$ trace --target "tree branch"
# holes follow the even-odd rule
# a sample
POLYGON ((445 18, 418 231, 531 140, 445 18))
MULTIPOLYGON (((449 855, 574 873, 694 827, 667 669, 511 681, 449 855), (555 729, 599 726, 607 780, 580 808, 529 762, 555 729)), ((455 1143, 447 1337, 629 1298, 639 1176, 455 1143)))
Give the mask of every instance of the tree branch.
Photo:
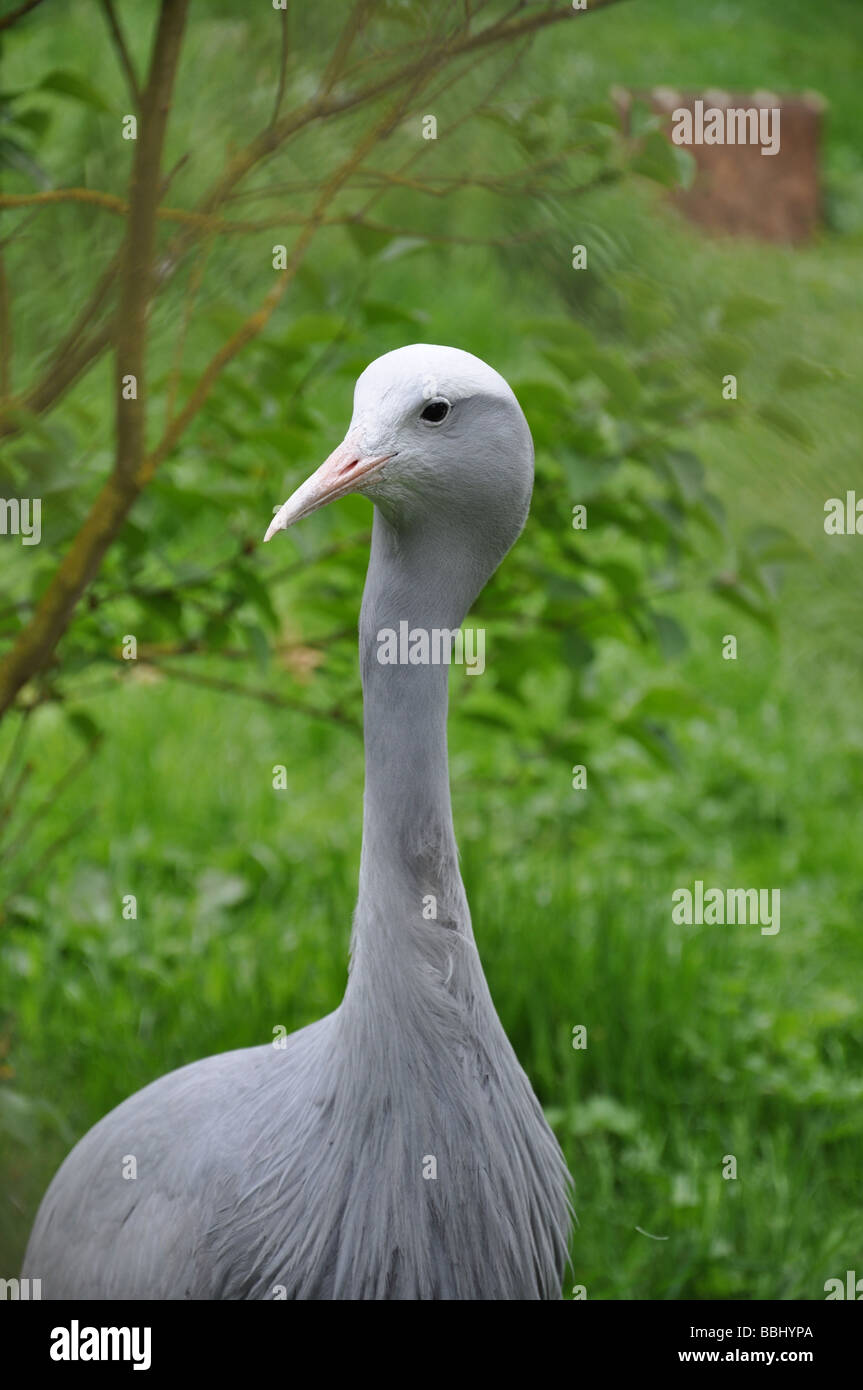
MULTIPOLYGON (((214 355, 182 409, 167 426, 158 444, 139 464, 134 460, 143 443, 143 420, 132 433, 118 409, 118 443, 116 465, 43 596, 31 620, 0 667, 0 716, 10 707, 22 685, 44 666, 68 625, 78 601, 98 571, 106 551, 123 524, 138 495, 149 482, 203 404, 224 366, 265 326, 300 265, 303 255, 324 217, 328 203, 422 83, 418 78, 413 88, 387 111, 384 118, 367 131, 350 155, 325 184, 310 219, 296 241, 287 266, 259 308, 214 355)), ((141 345, 129 343, 133 361, 140 362, 141 345)), ((155 213, 151 211, 151 225, 155 228, 155 213)), ((173 8, 171 0, 165 0, 165 8, 173 8)), ((124 323, 125 337, 128 342, 128 327, 124 323)), ((186 0, 178 0, 184 11, 186 0)))
MULTIPOLYGON (((104 556, 139 492, 133 480, 140 467, 144 446, 144 356, 146 340, 146 314, 155 231, 162 146, 189 0, 163 0, 141 115, 141 134, 133 169, 130 202, 130 223, 125 251, 117 334, 117 440, 115 467, 41 599, 32 618, 0 667, 0 716, 9 708, 22 686, 44 666, 67 627, 78 600, 96 574, 104 556), (137 401, 122 401, 118 378, 129 372, 137 377, 140 395, 137 401)), ((110 324, 103 329, 106 341, 113 335, 110 324)))
MULTIPOLYGON (((337 117, 396 89, 399 95, 357 145, 347 160, 327 180, 294 244, 288 265, 259 307, 211 359, 179 413, 168 422, 156 446, 145 454, 145 404, 144 361, 147 305, 154 292, 169 279, 184 252, 202 233, 201 226, 187 227, 167 253, 154 290, 151 275, 157 213, 159 164, 170 98, 188 0, 163 0, 148 84, 142 100, 141 140, 137 151, 129 207, 129 228, 124 252, 120 304, 116 322, 117 448, 114 471, 105 483, 36 608, 33 617, 0 667, 0 717, 10 707, 23 685, 44 667, 135 501, 200 410, 223 368, 264 328, 284 295, 318 229, 333 219, 326 216, 332 200, 378 141, 385 137, 442 65, 509 41, 517 41, 548 26, 622 1, 594 0, 590 11, 574 12, 559 5, 529 13, 521 3, 500 20, 473 34, 467 27, 430 47, 395 73, 389 72, 352 93, 317 95, 267 129, 238 154, 199 205, 196 212, 211 215, 249 171, 290 136, 329 115, 337 117), (127 373, 138 378, 138 401, 122 401, 118 380, 127 373)), ((113 324, 96 329, 77 349, 69 364, 57 364, 66 385, 112 340, 113 324)), ((62 393, 54 376, 24 398, 32 408, 51 403, 62 393)))
POLYGON ((11 329, 10 297, 3 250, 0 247, 0 399, 4 399, 11 394, 11 386, 12 334, 11 329))
POLYGON ((275 124, 279 116, 284 95, 286 81, 289 33, 288 32, 288 11, 285 9, 280 11, 281 29, 281 40, 279 78, 273 112, 270 123, 271 126, 275 124))
MULTIPOLYGON (((210 217, 248 173, 292 136, 323 119, 359 109, 412 76, 432 69, 437 61, 445 63, 464 54, 490 48, 502 42, 526 38, 551 24, 576 18, 624 0, 594 0, 588 11, 573 11, 563 6, 529 14, 520 4, 503 19, 472 35, 466 32, 461 42, 445 41, 402 70, 346 95, 321 99, 320 94, 263 131, 235 156, 229 167, 191 213, 175 212, 176 220, 188 223, 180 237, 167 249, 158 280, 158 289, 167 284, 184 254, 197 239, 213 228, 210 217), (517 12, 523 17, 516 23, 510 21, 517 12)), ((72 382, 99 357, 110 341, 110 330, 99 329, 79 345, 75 353, 53 358, 51 367, 23 398, 0 413, 0 437, 15 433, 18 425, 9 418, 9 409, 16 406, 39 415, 48 409, 62 396, 72 382)), ((484 7, 478 6, 474 16, 484 7)))
POLYGON ((142 99, 140 128, 131 180, 128 228, 116 324, 115 388, 116 392, 116 471, 125 477, 132 477, 140 466, 145 445, 147 316, 159 194, 162 150, 189 0, 163 0, 147 86, 142 99), (122 381, 131 374, 137 381, 136 397, 130 400, 123 398, 122 381))
POLYGON ((224 693, 235 694, 254 699, 274 707, 288 710, 338 724, 356 734, 360 733, 360 725, 337 706, 326 709, 319 709, 283 697, 268 688, 255 688, 197 672, 187 671, 148 657, 146 664, 170 677, 184 682, 224 693))
POLYGON ((141 108, 141 92, 128 49, 125 42, 112 0, 101 0, 102 7, 120 63, 123 68, 136 111, 141 108))
POLYGON ((28 13, 38 6, 43 0, 26 0, 18 9, 3 17, 0 17, 0 31, 10 28, 28 13))

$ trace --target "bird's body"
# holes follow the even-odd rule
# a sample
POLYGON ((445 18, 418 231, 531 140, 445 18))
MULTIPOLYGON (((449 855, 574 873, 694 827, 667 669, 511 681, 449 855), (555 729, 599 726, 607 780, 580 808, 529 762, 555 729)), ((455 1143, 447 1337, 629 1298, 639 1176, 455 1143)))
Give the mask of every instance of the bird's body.
POLYGON ((568 1177, 562 1155, 495 1013, 476 949, 452 831, 446 753, 447 667, 379 662, 379 634, 408 620, 411 630, 458 630, 472 601, 522 528, 532 485, 532 447, 526 423, 506 383, 481 361, 454 349, 416 345, 377 359, 358 381, 353 424, 344 444, 281 510, 268 535, 347 491, 361 490, 377 503, 371 556, 360 621, 366 752, 363 847, 348 985, 339 1009, 284 1041, 207 1058, 167 1075, 122 1103, 83 1138, 59 1170, 40 1208, 25 1262, 25 1276, 41 1278, 44 1298, 530 1299, 559 1297, 569 1231, 568 1177))

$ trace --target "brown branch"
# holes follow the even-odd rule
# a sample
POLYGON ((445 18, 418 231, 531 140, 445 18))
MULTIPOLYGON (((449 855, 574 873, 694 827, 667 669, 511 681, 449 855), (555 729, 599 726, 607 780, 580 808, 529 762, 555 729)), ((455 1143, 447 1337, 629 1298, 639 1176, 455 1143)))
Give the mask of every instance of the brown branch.
MULTIPOLYGON (((51 408, 89 365, 98 358, 112 340, 113 323, 94 328, 89 338, 84 337, 87 327, 100 313, 122 265, 123 251, 122 245, 101 276, 89 300, 79 314, 70 332, 56 350, 41 377, 23 396, 12 400, 0 412, 0 438, 15 435, 21 426, 15 415, 16 411, 37 415, 51 408)), ((176 173, 186 162, 188 155, 183 155, 162 182, 162 194, 166 191, 176 173)), ((100 199, 113 196, 100 194, 100 199)), ((128 210, 127 204, 123 203, 124 212, 128 210)))
POLYGON ((342 30, 331 58, 324 71, 318 90, 318 97, 322 98, 328 95, 343 75, 348 56, 358 34, 375 6, 376 0, 355 0, 351 13, 342 30))
POLYGON ((7 710, 24 684, 45 665, 69 622, 80 597, 98 571, 103 557, 138 492, 113 473, 104 485, 88 515, 42 597, 30 622, 20 633, 17 641, 0 666, 0 715, 7 710))
MULTIPOLYGON (((146 315, 155 232, 161 150, 189 0, 163 0, 141 115, 141 133, 133 169, 130 202, 131 218, 125 253, 117 332, 117 445, 115 467, 41 599, 32 618, 0 666, 0 716, 9 708, 23 685, 44 666, 67 627, 79 599, 92 580, 139 492, 133 478, 139 470, 144 447, 144 362, 146 315), (122 402, 118 379, 127 372, 138 377, 139 400, 122 402)), ((107 341, 113 336, 110 324, 102 330, 107 341)))
POLYGON ((47 845, 44 850, 15 883, 13 892, 20 894, 25 887, 43 872, 49 862, 63 846, 75 837, 84 826, 92 822, 94 815, 98 814, 98 808, 90 807, 76 817, 74 821, 47 845))
MULTIPOLYGON (((445 61, 511 40, 526 38, 551 24, 587 14, 624 0, 595 0, 588 11, 573 11, 562 7, 525 15, 516 23, 510 22, 515 10, 505 19, 457 43, 448 41, 404 69, 342 97, 313 98, 264 131, 237 154, 228 169, 201 200, 196 213, 178 214, 176 219, 188 222, 183 233, 167 250, 159 275, 157 288, 162 288, 170 279, 186 250, 212 225, 207 216, 220 206, 248 173, 290 137, 328 116, 338 116, 358 109, 418 73, 433 69, 435 61, 445 61)), ((50 368, 16 405, 37 415, 50 408, 89 365, 101 355, 110 340, 110 331, 99 329, 73 353, 53 360, 50 368)), ((0 437, 15 433, 18 426, 8 415, 8 411, 0 413, 0 437)))
POLYGON ((22 399, 9 401, 0 421, 0 437, 15 435, 22 426, 16 413, 39 415, 51 407, 86 368, 102 354, 112 340, 112 327, 110 323, 98 327, 80 347, 77 352, 57 361, 53 374, 46 372, 40 380, 22 399))
POLYGON ((270 123, 271 127, 278 119, 284 95, 287 71, 288 43, 289 39, 288 28, 288 12, 286 8, 280 11, 281 31, 280 66, 278 83, 273 112, 270 123))
MULTIPOLYGON (((96 606, 127 598, 130 593, 141 599, 154 598, 185 593, 196 588, 211 587, 215 576, 233 568, 247 552, 242 548, 206 569, 180 582, 146 588, 142 587, 113 589, 94 596, 96 606)), ((304 571, 314 565, 319 565, 338 555, 369 543, 371 539, 371 532, 366 530, 333 543, 317 552, 314 556, 292 563, 283 568, 267 572, 267 583, 271 587, 304 571)))
POLYGON ((0 777, 0 800, 5 796, 7 783, 12 775, 17 761, 23 750, 30 727, 29 721, 32 710, 29 708, 22 710, 20 719, 12 739, 7 759, 0 777))
POLYGON ((193 313, 204 280, 207 264, 214 241, 210 236, 202 245, 189 278, 184 299, 183 317, 175 346, 166 395, 165 420, 170 422, 174 416, 177 396, 179 389, 186 343, 193 313))
MULTIPOLYGON (((157 218, 187 223, 205 228, 212 235, 254 235, 262 231, 280 227, 307 226, 310 218, 302 214, 280 212, 267 217, 248 220, 225 220, 179 209, 161 208, 156 211, 157 218)), ((357 187, 367 186, 385 191, 389 182, 437 197, 448 197, 453 189, 482 189, 501 194, 507 192, 516 197, 547 191, 529 183, 515 184, 514 177, 532 173, 531 168, 507 176, 480 178, 463 177, 443 181, 445 186, 441 189, 393 175, 390 181, 380 174, 369 184, 358 183, 357 187)), ((388 226, 366 221, 356 212, 321 218, 318 226, 358 225, 398 235, 419 235, 428 240, 464 241, 479 244, 495 244, 487 238, 436 237, 421 230, 388 226)), ((62 194, 71 195, 69 201, 92 202, 123 215, 128 213, 129 207, 122 199, 93 190, 53 190, 48 201, 64 201, 62 194)), ((579 194, 593 185, 593 181, 587 185, 576 185, 556 191, 562 194, 579 194)), ((0 194, 0 207, 11 201, 12 195, 7 198, 0 194)), ((42 195, 26 195, 26 201, 36 201, 42 195)), ((275 188, 267 191, 268 196, 283 190, 275 188)))
POLYGON ((33 762, 25 762, 20 769, 17 777, 10 788, 8 796, 0 808, 0 839, 5 832, 5 829, 14 812, 16 804, 33 771, 33 762))
POLYGON ((38 6, 43 0, 26 0, 18 9, 3 17, 0 17, 0 31, 4 30, 12 26, 28 13, 38 6))
MULTIPOLYGON (((439 65, 474 52, 531 35, 552 24, 578 17, 591 11, 581 12, 556 6, 538 12, 526 14, 520 21, 511 23, 508 16, 475 34, 465 33, 461 41, 445 39, 435 47, 426 48, 419 57, 396 72, 389 72, 355 91, 338 96, 317 94, 256 137, 236 155, 225 173, 199 205, 199 211, 210 212, 219 206, 249 171, 287 139, 309 126, 330 117, 337 117, 357 109, 407 83, 418 81, 425 85, 439 65)), ((623 0, 593 0, 592 10, 604 8, 623 0)))
POLYGON ((405 108, 403 99, 389 109, 383 119, 368 130, 347 159, 325 183, 314 209, 293 247, 287 265, 257 311, 249 317, 211 359, 183 407, 167 426, 157 446, 144 461, 136 477, 137 487, 142 488, 149 482, 156 470, 172 450, 188 425, 204 404, 215 381, 225 367, 266 325, 298 270, 306 250, 320 226, 326 222, 326 207, 368 152, 391 126, 394 112, 405 108))
MULTIPOLYGON (((115 471, 105 483, 28 624, 0 667, 0 716, 10 707, 23 685, 46 664, 134 502, 203 405, 223 368, 262 330, 282 298, 318 228, 325 223, 327 206, 374 144, 389 131, 436 71, 436 65, 509 40, 516 40, 579 13, 557 7, 526 15, 519 5, 520 18, 508 16, 478 33, 448 40, 405 67, 343 97, 313 98, 251 142, 235 159, 197 209, 210 214, 253 166, 277 147, 289 135, 329 114, 340 115, 398 87, 402 94, 326 183, 305 227, 297 238, 287 267, 258 309, 211 359, 178 415, 167 425, 157 445, 142 458, 144 443, 143 402, 118 402, 118 446, 115 471)), ((142 124, 142 144, 136 160, 118 334, 117 375, 132 373, 143 386, 144 335, 157 204, 153 192, 170 91, 161 80, 167 69, 173 76, 188 0, 163 0, 155 52, 165 47, 164 31, 173 35, 175 50, 163 53, 161 64, 152 66, 143 106, 153 99, 160 104, 142 124)), ((174 249, 173 265, 194 233, 187 230, 174 249)), ((93 357, 100 351, 89 340, 80 350, 93 357)), ((593 11, 621 0, 594 0, 593 11)), ((160 284, 172 274, 170 256, 160 284)))
POLYGON ((96 738, 89 744, 82 754, 70 765, 53 786, 46 797, 41 801, 26 820, 14 840, 9 843, 0 855, 0 860, 10 860, 24 844, 30 832, 48 809, 54 805, 57 799, 71 782, 77 777, 92 758, 101 739, 96 738))
POLYGON ((112 259, 100 277, 90 297, 78 315, 72 327, 55 351, 49 365, 40 378, 23 396, 10 399, 0 413, 0 438, 15 434, 21 426, 15 412, 37 415, 48 409, 65 391, 82 371, 109 343, 112 328, 108 323, 95 331, 88 342, 82 344, 81 340, 90 323, 97 317, 103 308, 117 275, 121 262, 119 251, 112 259))
POLYGON ((268 688, 249 687, 242 684, 196 672, 186 671, 150 658, 145 663, 175 679, 194 685, 224 693, 246 696, 276 708, 284 709, 337 724, 359 735, 360 725, 337 706, 326 709, 319 709, 283 697, 268 688))
MULTIPOLYGON (((303 255, 324 217, 330 200, 392 122, 393 112, 404 106, 404 98, 386 113, 384 120, 370 128, 338 170, 326 182, 312 216, 295 243, 289 263, 259 308, 212 358, 182 409, 167 426, 157 446, 132 471, 133 450, 143 444, 143 428, 124 444, 120 431, 123 421, 122 410, 118 410, 118 449, 115 471, 107 480, 28 624, 0 667, 0 716, 10 707, 22 685, 44 666, 69 623, 79 600, 99 569, 105 553, 122 526, 140 491, 147 485, 205 401, 223 367, 265 326, 301 263, 303 255)), ((165 0, 166 9, 173 0, 165 0)))
POLYGON ((159 196, 161 159, 173 87, 188 7, 188 0, 163 0, 147 86, 142 99, 140 127, 131 179, 128 228, 116 323, 115 381, 116 400, 116 472, 129 479, 139 470, 145 446, 147 315, 159 196), (137 382, 136 399, 123 399, 122 381, 130 374, 137 382))
POLYGON ((12 333, 9 288, 5 265, 5 257, 0 247, 0 399, 4 399, 11 394, 12 333))
MULTIPOLYGON (((121 197, 99 190, 85 188, 71 187, 24 195, 0 194, 0 208, 13 208, 27 206, 38 206, 62 203, 78 203, 95 205, 125 218, 130 213, 130 204, 121 197)), ((162 206, 155 209, 155 217, 161 220, 182 224, 199 230, 203 233, 222 233, 236 231, 252 231, 260 229, 260 224, 248 222, 231 222, 197 211, 162 206)), ((302 224, 305 220, 301 215, 285 214, 281 220, 289 224, 302 224)), ((319 181, 308 186, 315 189, 320 186, 319 181)))
POLYGON ((141 92, 131 59, 114 7, 113 0, 101 0, 102 7, 118 57, 125 74, 131 96, 137 111, 141 108, 141 92))

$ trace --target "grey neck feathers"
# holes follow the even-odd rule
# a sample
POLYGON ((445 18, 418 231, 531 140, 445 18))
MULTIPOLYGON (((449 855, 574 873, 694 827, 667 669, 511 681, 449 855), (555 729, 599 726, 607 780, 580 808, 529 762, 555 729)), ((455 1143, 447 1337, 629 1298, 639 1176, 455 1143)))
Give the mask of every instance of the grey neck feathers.
POLYGON ((458 630, 471 604, 501 556, 483 549, 475 530, 459 534, 458 524, 441 517, 397 528, 376 509, 370 559, 360 619, 360 661, 363 685, 366 770, 362 853, 350 980, 345 1002, 362 993, 366 971, 374 974, 377 997, 391 991, 401 1009, 403 993, 415 994, 418 974, 452 971, 452 952, 472 956, 471 975, 478 969, 468 907, 461 878, 452 821, 447 752, 448 665, 444 664, 383 664, 380 660, 382 632, 406 630, 458 630))

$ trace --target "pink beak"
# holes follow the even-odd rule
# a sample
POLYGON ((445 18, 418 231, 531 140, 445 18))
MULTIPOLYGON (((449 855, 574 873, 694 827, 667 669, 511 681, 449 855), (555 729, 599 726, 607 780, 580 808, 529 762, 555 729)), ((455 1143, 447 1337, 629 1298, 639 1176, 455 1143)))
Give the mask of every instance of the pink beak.
POLYGON ((358 447, 350 433, 325 461, 292 495, 282 506, 273 518, 263 539, 267 543, 275 534, 328 503, 356 491, 360 482, 395 455, 366 456, 358 447))

